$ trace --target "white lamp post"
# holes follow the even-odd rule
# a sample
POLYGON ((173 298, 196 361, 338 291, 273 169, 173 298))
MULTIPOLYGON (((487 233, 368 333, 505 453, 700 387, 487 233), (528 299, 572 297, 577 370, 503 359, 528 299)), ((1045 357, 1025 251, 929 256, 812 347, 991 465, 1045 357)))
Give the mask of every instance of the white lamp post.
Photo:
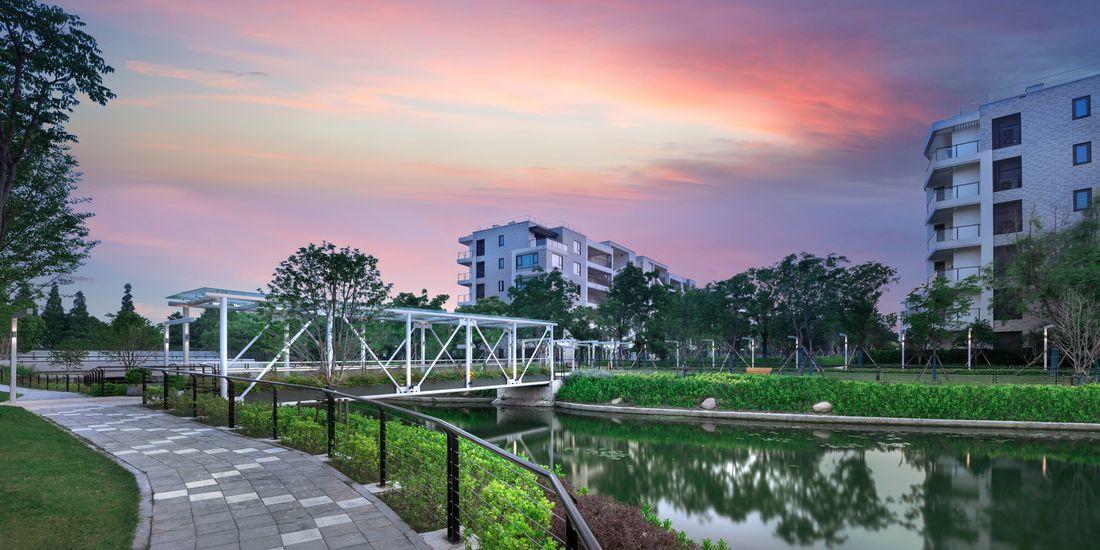
POLYGON ((17 398, 16 379, 17 381, 17 345, 18 319, 24 317, 34 315, 33 308, 28 308, 16 312, 11 315, 11 342, 9 392, 9 401, 14 403, 17 398))
POLYGON ((899 334, 900 343, 901 359, 901 368, 904 369, 906 364, 905 359, 905 333, 903 329, 899 334))
POLYGON ((788 336, 788 339, 792 339, 795 343, 795 347, 796 371, 801 375, 800 353, 799 340, 798 336, 788 336))
POLYGON ((848 338, 847 334, 843 333, 838 333, 839 336, 843 337, 844 341, 844 368, 846 371, 849 365, 848 346, 848 338))
POLYGON ((1044 371, 1050 370, 1049 369, 1048 338, 1048 330, 1053 325, 1046 325, 1043 329, 1043 363, 1044 371))
POLYGON ((967 366, 968 370, 971 369, 972 363, 972 328, 968 328, 967 339, 967 366))
POLYGON ((743 338, 749 340, 750 344, 750 356, 751 368, 755 368, 755 342, 754 337, 747 337, 743 338))

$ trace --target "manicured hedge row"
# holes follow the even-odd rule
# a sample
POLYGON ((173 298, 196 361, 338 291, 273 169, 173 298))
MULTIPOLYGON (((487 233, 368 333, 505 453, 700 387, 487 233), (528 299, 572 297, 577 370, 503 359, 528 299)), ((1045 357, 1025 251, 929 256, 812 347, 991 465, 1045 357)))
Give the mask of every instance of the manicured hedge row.
POLYGON ((1100 386, 992 385, 880 383, 839 380, 811 376, 745 375, 716 374, 682 377, 669 374, 579 374, 567 379, 556 398, 565 401, 587 403, 604 403, 620 397, 629 406, 695 408, 707 397, 716 398, 719 409, 729 410, 809 413, 813 404, 828 400, 837 415, 919 418, 1100 423, 1100 386))

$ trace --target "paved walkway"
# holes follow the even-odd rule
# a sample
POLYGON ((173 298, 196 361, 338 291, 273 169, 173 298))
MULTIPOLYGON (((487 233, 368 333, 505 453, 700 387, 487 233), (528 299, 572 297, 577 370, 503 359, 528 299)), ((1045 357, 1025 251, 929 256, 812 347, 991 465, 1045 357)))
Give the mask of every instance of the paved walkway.
MULTIPOLYGON (((25 400, 41 400, 68 399, 85 397, 82 393, 68 392, 25 388, 21 386, 17 386, 18 399, 25 400)), ((7 394, 11 391, 7 384, 0 384, 0 393, 7 394)))
POLYGON ((35 403, 29 408, 88 440, 147 476, 153 494, 151 547, 158 550, 195 549, 350 548, 373 549, 427 548, 423 539, 367 491, 315 457, 133 404, 133 398, 125 400, 35 403))

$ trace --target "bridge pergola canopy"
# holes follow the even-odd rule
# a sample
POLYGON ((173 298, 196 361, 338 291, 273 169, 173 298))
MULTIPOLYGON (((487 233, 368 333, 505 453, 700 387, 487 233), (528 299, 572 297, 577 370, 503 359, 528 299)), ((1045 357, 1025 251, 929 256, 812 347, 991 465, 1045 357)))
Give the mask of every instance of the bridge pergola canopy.
MULTIPOLYGON (((372 315, 373 320, 405 324, 405 339, 390 358, 383 360, 371 347, 366 335, 353 328, 354 333, 361 343, 360 364, 362 368, 380 368, 394 383, 397 393, 419 392, 428 374, 441 360, 444 354, 453 362, 459 362, 446 349, 453 341, 465 352, 466 388, 470 387, 475 341, 479 339, 487 351, 486 364, 493 362, 500 368, 507 385, 523 384, 523 376, 536 359, 549 365, 553 378, 554 322, 532 319, 409 308, 389 308, 372 315), (540 337, 533 339, 535 350, 529 358, 526 354, 527 342, 518 339, 518 331, 531 328, 540 337), (425 346, 428 333, 441 345, 439 353, 429 362, 425 346), (393 377, 388 369, 403 363, 405 372, 403 384, 393 377), (435 331, 434 325, 450 326, 452 330, 445 343, 435 331), (500 336, 495 343, 488 339, 481 329, 500 329, 500 336), (419 382, 414 383, 412 372, 414 364, 419 368, 428 368, 419 382), (413 332, 419 330, 419 346, 414 346, 413 332), (458 343, 456 336, 465 330, 464 343, 458 343), (522 359, 517 352, 517 343, 523 353, 522 359), (399 358, 398 353, 403 350, 405 357, 399 358)), ((184 363, 189 361, 189 323, 195 320, 188 316, 189 308, 219 309, 219 367, 222 375, 227 375, 230 366, 238 361, 267 328, 262 330, 231 360, 228 354, 228 311, 255 311, 268 300, 264 293, 211 287, 200 287, 167 296, 168 304, 183 309, 183 318, 164 321, 164 360, 167 367, 169 352, 169 325, 179 324, 183 326, 184 363)), ((288 327, 284 327, 284 346, 278 355, 261 370, 257 378, 262 377, 282 356, 285 367, 289 368, 291 346, 304 330, 305 326, 291 339, 288 327)), ((227 393, 223 379, 222 384, 223 396, 227 393)), ((349 324, 356 319, 344 318, 349 324)), ((307 325, 314 320, 303 320, 307 325)))

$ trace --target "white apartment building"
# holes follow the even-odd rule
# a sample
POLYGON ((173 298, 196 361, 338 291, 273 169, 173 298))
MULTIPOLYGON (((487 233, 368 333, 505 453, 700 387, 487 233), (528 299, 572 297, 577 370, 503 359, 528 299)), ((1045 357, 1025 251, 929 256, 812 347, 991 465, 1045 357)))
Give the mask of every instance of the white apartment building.
MULTIPOLYGON (((1093 162, 1092 143, 1100 144, 1100 115, 1092 114, 1093 98, 1100 98, 1100 74, 1060 83, 1031 85, 1017 95, 982 104, 976 110, 932 123, 923 152, 929 163, 922 180, 926 198, 926 274, 929 280, 938 276, 954 282, 1001 264, 1014 255, 1014 242, 1032 219, 1039 219, 1045 228, 1060 227, 1080 219, 1083 210, 1091 205, 1095 188, 1100 184, 1100 166, 1093 162)), ((1033 329, 1037 321, 1023 317, 1019 311, 991 310, 993 291, 983 290, 966 322, 976 319, 988 320, 1009 346, 1025 331, 1033 329)))
POLYGON ((616 274, 628 265, 634 265, 646 272, 656 272, 660 283, 678 289, 695 286, 695 281, 672 274, 666 265, 611 240, 597 241, 590 239, 576 228, 563 224, 544 224, 528 217, 479 227, 457 241, 468 248, 458 254, 457 263, 469 269, 458 274, 456 282, 469 292, 459 296, 458 305, 471 305, 482 299, 494 296, 508 302, 508 290, 524 278, 536 275, 537 271, 561 271, 564 277, 578 286, 580 305, 595 306, 604 302, 616 274))

